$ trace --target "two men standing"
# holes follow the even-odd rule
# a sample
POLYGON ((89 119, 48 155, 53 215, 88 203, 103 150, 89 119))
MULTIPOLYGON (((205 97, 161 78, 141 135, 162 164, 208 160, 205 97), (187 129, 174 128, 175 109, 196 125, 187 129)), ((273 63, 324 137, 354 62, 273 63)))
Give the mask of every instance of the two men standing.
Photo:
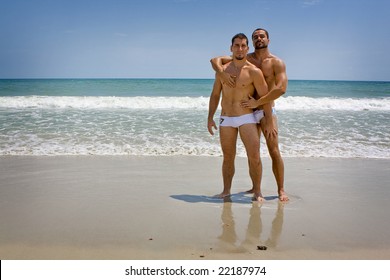
POLYGON ((218 57, 211 60, 214 69, 217 73, 210 99, 208 121, 208 131, 214 135, 213 128, 217 129, 213 117, 217 109, 222 92, 222 110, 220 120, 220 140, 224 158, 222 168, 224 187, 223 192, 218 196, 222 198, 229 195, 235 170, 234 165, 237 137, 239 132, 247 153, 249 166, 249 171, 253 186, 249 192, 254 193, 254 200, 261 202, 264 200, 260 188, 262 172, 262 168, 259 149, 260 145, 260 136, 261 130, 266 138, 267 145, 272 161, 273 170, 278 187, 279 201, 288 201, 289 199, 284 190, 284 163, 279 151, 277 125, 277 121, 273 101, 285 93, 287 86, 287 78, 284 62, 268 51, 269 35, 265 29, 256 29, 252 35, 253 44, 255 48, 255 52, 248 54, 249 49, 247 37, 241 33, 233 36, 231 49, 233 57, 218 57))

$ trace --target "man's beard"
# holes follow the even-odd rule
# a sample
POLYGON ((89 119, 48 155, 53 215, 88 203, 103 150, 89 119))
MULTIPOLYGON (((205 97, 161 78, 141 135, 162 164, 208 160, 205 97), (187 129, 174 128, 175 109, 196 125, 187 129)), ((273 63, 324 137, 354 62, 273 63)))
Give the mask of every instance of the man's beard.
POLYGON ((244 56, 236 56, 236 58, 235 56, 236 60, 243 60, 244 58, 244 56))
POLYGON ((260 49, 264 49, 268 47, 268 44, 266 44, 260 41, 259 41, 254 44, 254 48, 257 50, 260 49))
POLYGON ((256 45, 255 49, 257 50, 260 49, 264 49, 269 47, 266 45, 262 45, 258 46, 256 45))

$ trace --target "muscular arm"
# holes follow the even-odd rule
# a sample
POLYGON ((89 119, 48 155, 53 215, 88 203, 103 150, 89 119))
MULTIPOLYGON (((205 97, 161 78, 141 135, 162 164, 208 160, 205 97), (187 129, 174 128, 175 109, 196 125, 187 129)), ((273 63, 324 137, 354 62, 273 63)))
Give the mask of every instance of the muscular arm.
POLYGON ((232 57, 228 56, 220 56, 218 57, 212 58, 210 61, 212 65, 212 67, 216 72, 221 80, 221 82, 226 84, 231 87, 234 87, 235 85, 235 79, 229 74, 225 72, 224 71, 223 65, 231 61, 232 61, 232 57))
MULTIPOLYGON (((266 134, 266 138, 272 137, 276 137, 277 131, 273 124, 272 113, 272 108, 271 103, 265 103, 267 104, 263 104, 263 109, 266 122, 266 126, 265 130, 266 134)), ((264 96, 266 95, 268 91, 268 87, 266 83, 263 75, 260 69, 256 69, 251 72, 253 76, 254 85, 257 92, 260 97, 264 96)))
POLYGON ((288 81, 286 73, 286 67, 283 61, 279 59, 277 59, 274 65, 273 70, 274 68, 275 82, 275 86, 265 95, 258 99, 257 103, 257 107, 258 107, 265 104, 270 102, 278 98, 286 92, 287 88, 288 81))
POLYGON ((222 73, 224 69, 223 70, 223 65, 233 60, 232 59, 230 56, 218 56, 220 57, 215 57, 210 60, 211 64, 212 64, 212 68, 218 73, 222 73))
MULTIPOLYGON (((259 96, 261 97, 266 95, 268 91, 268 87, 266 83, 263 75, 261 70, 260 69, 256 69, 251 71, 251 74, 253 78, 255 88, 259 96)), ((263 109, 267 120, 269 114, 269 116, 272 116, 272 108, 270 103, 266 103, 268 104, 264 104, 263 109)))
POLYGON ((216 74, 216 79, 215 79, 212 91, 210 97, 209 104, 208 121, 208 125, 207 123, 208 130, 211 135, 214 135, 213 128, 217 129, 217 127, 213 119, 216 111, 218 107, 220 99, 222 89, 222 85, 220 80, 216 74))
POLYGON ((268 87, 265 80, 262 72, 260 69, 253 67, 250 72, 250 74, 252 78, 254 86, 257 92, 260 97, 266 95, 268 91, 268 87))

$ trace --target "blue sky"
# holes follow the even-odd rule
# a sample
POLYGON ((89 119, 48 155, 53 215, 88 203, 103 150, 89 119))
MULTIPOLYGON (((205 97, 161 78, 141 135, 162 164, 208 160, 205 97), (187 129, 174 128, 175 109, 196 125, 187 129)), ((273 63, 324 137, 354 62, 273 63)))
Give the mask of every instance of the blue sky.
POLYGON ((220 0, 106 0, 0 0, 0 78, 214 78, 209 61, 212 56, 230 54, 230 40, 235 33, 242 32, 249 36, 256 27, 266 28, 270 33, 270 51, 286 61, 288 78, 293 79, 345 80, 369 80, 390 81, 390 0, 220 0))

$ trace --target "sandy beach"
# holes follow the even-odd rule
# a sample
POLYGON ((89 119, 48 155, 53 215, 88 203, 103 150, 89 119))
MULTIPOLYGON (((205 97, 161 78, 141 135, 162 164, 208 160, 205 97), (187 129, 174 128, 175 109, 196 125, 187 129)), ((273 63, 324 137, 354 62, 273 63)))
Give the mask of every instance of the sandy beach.
POLYGON ((252 203, 250 195, 244 193, 250 186, 246 158, 237 158, 231 199, 225 202, 212 197, 222 190, 221 157, 180 156, 164 157, 108 156, 59 156, 49 157, 27 156, 2 156, 0 162, 0 259, 103 259, 314 259, 390 259, 390 223, 387 218, 390 211, 390 160, 373 159, 286 158, 286 190, 291 200, 286 205, 278 202, 275 183, 268 158, 263 159, 264 170, 262 188, 266 201, 262 204, 252 203))

